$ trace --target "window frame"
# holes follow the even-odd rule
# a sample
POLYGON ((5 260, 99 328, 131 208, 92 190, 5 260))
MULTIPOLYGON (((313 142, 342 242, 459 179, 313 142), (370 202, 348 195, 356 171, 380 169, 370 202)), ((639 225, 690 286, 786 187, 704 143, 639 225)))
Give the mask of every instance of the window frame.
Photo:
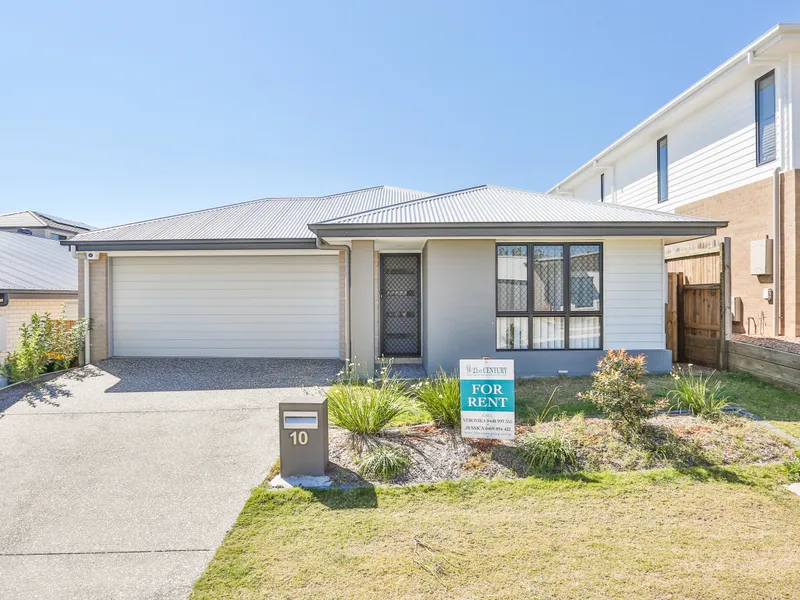
POLYGON ((600 173, 600 203, 604 202, 605 198, 605 182, 604 173, 600 173))
POLYGON ((593 351, 602 350, 604 346, 604 243, 597 241, 560 242, 537 241, 523 242, 506 241, 495 243, 495 333, 495 352, 557 352, 581 350, 593 351), (564 264, 562 277, 564 311, 534 311, 533 266, 533 250, 535 246, 559 246, 563 248, 564 264), (538 317, 564 317, 564 348, 497 348, 497 318, 503 318, 523 317, 527 319, 528 327, 528 345, 533 346, 533 318, 538 317), (525 311, 499 311, 498 248, 501 246, 526 246, 528 259, 527 272, 527 305, 525 311), (571 246, 599 246, 599 311, 571 310, 571 246), (599 317, 599 345, 593 348, 570 348, 570 316, 575 317, 599 317))
POLYGON ((778 154, 778 150, 777 137, 778 133, 777 124, 777 80, 774 68, 755 80, 754 84, 755 104, 755 112, 754 116, 756 133, 756 145, 755 149, 756 159, 756 166, 760 166, 777 160, 778 154), (767 159, 762 159, 761 152, 760 102, 759 86, 761 82, 769 77, 773 77, 773 118, 775 122, 775 146, 774 157, 767 159))
POLYGON ((669 198, 669 185, 668 178, 669 170, 668 165, 669 161, 668 156, 668 136, 666 134, 657 140, 656 156, 657 160, 657 202, 660 203, 667 201, 669 198), (663 166, 665 189, 666 187, 666 196, 662 198, 662 189, 661 182, 662 172, 661 155, 660 148, 663 140, 666 152, 665 163, 667 163, 663 166))

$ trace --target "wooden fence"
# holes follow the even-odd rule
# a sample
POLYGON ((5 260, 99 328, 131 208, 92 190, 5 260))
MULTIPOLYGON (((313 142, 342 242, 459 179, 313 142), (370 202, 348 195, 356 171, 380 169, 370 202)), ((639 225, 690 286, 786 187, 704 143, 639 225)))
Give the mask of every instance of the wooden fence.
POLYGON ((746 372, 771 383, 794 390, 800 390, 800 356, 795 354, 745 343, 732 341, 727 343, 728 349, 728 368, 732 371, 746 372))
POLYGON ((730 336, 729 312, 730 304, 729 245, 727 237, 724 243, 719 241, 703 242, 689 248, 671 249, 665 253, 668 276, 667 280, 668 288, 665 321, 667 348, 672 351, 674 362, 688 362, 726 369, 726 336, 730 336))

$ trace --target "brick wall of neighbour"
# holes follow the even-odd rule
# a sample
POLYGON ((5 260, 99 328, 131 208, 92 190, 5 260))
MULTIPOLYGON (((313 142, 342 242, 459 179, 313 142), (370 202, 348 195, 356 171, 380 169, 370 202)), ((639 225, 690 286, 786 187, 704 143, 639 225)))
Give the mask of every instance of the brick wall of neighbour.
POLYGON ((8 352, 14 351, 16 347, 20 326, 29 320, 34 313, 42 314, 49 312, 53 319, 59 318, 63 305, 66 310, 66 319, 71 320, 78 319, 78 300, 74 297, 20 297, 16 298, 12 296, 6 306, 0 307, 0 351, 0 358, 8 352))
POLYGON ((798 229, 797 225, 798 203, 797 170, 783 174, 781 183, 783 244, 781 253, 783 266, 781 276, 777 280, 782 291, 783 323, 776 333, 772 304, 763 298, 765 288, 774 288, 776 279, 772 275, 762 276, 750 275, 751 241, 772 237, 773 221, 772 213, 773 191, 773 181, 771 177, 676 208, 676 213, 730 221, 729 227, 719 230, 718 238, 731 237, 731 259, 732 295, 743 299, 743 317, 741 322, 734 323, 734 331, 762 335, 800 335, 800 322, 798 318, 798 282, 797 269, 798 229))
MULTIPOLYGON (((108 256, 102 253, 98 260, 89 261, 90 271, 90 291, 91 295, 90 310, 91 327, 90 340, 91 348, 90 357, 92 362, 109 358, 109 336, 108 277, 108 256)), ((84 261, 80 259, 79 272, 79 313, 81 317, 85 317, 84 292, 84 261)))

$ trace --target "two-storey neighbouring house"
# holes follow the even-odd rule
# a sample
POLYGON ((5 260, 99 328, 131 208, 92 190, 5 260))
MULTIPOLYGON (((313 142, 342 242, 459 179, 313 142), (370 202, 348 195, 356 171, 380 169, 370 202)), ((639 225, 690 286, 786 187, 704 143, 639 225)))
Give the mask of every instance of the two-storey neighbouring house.
POLYGON ((0 231, 7 231, 51 239, 58 240, 68 239, 78 234, 90 231, 94 228, 86 224, 49 215, 31 210, 24 210, 0 215, 0 231))
POLYGON ((732 295, 741 299, 742 312, 734 323, 735 331, 767 335, 800 336, 800 226, 800 24, 778 24, 594 157, 550 190, 549 192, 604 202, 726 220, 731 224, 718 234, 731 238, 732 295))

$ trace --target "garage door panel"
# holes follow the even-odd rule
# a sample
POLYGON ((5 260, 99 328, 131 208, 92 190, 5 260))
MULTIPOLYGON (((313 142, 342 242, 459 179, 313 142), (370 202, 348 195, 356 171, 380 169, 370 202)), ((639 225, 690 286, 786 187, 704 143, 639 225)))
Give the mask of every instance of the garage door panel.
POLYGON ((113 351, 116 356, 190 356, 335 358, 339 356, 340 324, 338 256, 304 256, 138 257, 116 257, 112 259, 112 291, 113 351))

